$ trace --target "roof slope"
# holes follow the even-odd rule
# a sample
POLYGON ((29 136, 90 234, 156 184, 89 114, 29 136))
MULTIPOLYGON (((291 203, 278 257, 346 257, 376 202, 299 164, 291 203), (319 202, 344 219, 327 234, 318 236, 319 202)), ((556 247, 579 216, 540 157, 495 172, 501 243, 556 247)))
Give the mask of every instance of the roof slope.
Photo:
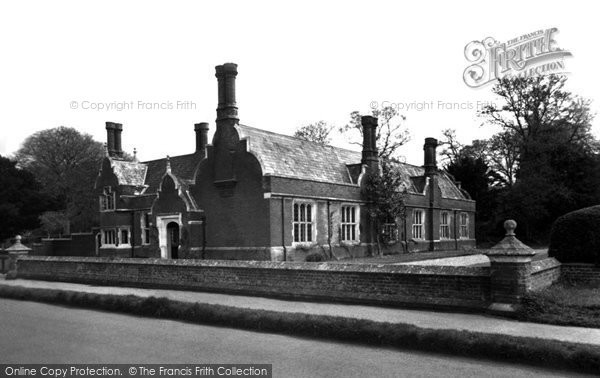
POLYGON ((255 154, 261 163, 264 175, 269 175, 327 182, 353 184, 346 164, 356 164, 361 162, 361 153, 316 143, 289 136, 258 129, 243 125, 237 125, 237 129, 241 139, 247 139, 248 149, 255 154))
MULTIPOLYGON (((169 157, 169 160, 172 174, 184 183, 190 183, 194 176, 195 169, 200 159, 199 154, 189 154, 179 156, 169 157)), ((167 159, 164 158, 141 163, 147 165, 147 172, 144 184, 148 186, 144 194, 157 193, 161 181, 166 171, 166 163, 167 159)))
POLYGON ((117 178, 120 185, 133 186, 140 186, 144 185, 144 181, 146 176, 147 166, 143 163, 120 160, 113 158, 109 158, 114 173, 117 178))
MULTIPOLYGON (((335 183, 354 184, 348 165, 360 164, 363 153, 335 147, 323 145, 294 137, 275 133, 243 125, 237 125, 237 129, 241 140, 246 138, 249 151, 253 152, 262 165, 264 175, 276 176, 335 183)), ((415 185, 415 178, 424 176, 424 168, 404 163, 398 163, 397 167, 400 171, 406 188, 413 193, 421 193, 423 188, 418 189, 415 185)), ((444 198, 463 199, 467 198, 457 187, 449 176, 445 172, 440 171, 438 183, 444 198)))

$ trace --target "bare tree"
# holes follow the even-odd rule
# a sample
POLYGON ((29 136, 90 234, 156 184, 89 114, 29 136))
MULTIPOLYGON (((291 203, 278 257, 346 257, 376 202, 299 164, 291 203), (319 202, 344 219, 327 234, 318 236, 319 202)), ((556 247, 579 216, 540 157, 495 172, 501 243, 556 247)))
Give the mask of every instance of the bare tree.
POLYGON ((519 78, 501 78, 492 91, 503 100, 504 104, 500 106, 493 104, 486 106, 480 113, 490 124, 499 126, 516 137, 511 139, 521 145, 519 160, 526 156, 531 144, 544 139, 550 134, 560 133, 565 143, 588 141, 593 116, 590 111, 590 101, 581 98, 564 89, 566 77, 558 75, 548 75, 539 77, 519 78))
MULTIPOLYGON (((408 130, 403 126, 403 122, 406 118, 398 113, 396 108, 390 106, 380 109, 376 109, 372 111, 372 115, 378 118, 378 127, 376 133, 377 145, 380 159, 388 159, 398 157, 398 149, 410 140, 410 135, 408 130)), ((350 120, 348 124, 339 129, 340 133, 348 133, 352 144, 362 145, 362 134, 361 115, 357 110, 350 113, 350 120), (361 137, 356 139, 356 133, 361 137)))
POLYGON ((330 138, 329 136, 334 127, 329 125, 326 122, 321 120, 321 121, 300 127, 296 131, 294 134, 295 137, 309 141, 321 144, 326 145, 330 144, 330 138))

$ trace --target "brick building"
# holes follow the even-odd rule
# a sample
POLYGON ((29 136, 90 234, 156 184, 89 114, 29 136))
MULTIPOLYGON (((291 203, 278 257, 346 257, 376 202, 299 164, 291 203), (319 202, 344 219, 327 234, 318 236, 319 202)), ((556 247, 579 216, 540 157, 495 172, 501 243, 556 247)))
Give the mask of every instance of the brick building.
MULTIPOLYGON (((379 164, 375 142, 377 119, 367 116, 362 118, 364 134, 363 152, 358 152, 318 144, 240 124, 235 96, 236 64, 229 63, 215 67, 218 81, 218 101, 216 129, 211 145, 207 141, 208 123, 195 124, 196 151, 190 154, 143 162, 124 160, 121 145, 122 124, 107 122, 107 156, 103 162, 96 184, 100 210, 100 227, 96 234, 97 254, 103 256, 267 260, 288 260, 301 261, 310 253, 320 253, 337 257, 362 256, 374 253, 376 248, 374 231, 367 213, 361 187, 368 172, 378 172, 379 164)), ((427 138, 424 147, 424 166, 398 164, 408 193, 406 216, 384 227, 393 240, 383 248, 388 252, 444 250, 475 246, 474 223, 475 202, 436 166, 436 139, 427 138)))

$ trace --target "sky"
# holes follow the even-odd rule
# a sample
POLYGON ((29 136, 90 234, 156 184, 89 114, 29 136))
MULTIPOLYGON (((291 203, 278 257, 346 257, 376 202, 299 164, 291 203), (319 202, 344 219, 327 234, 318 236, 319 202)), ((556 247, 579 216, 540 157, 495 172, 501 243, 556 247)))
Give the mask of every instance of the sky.
MULTIPOLYGON (((598 73, 597 14, 592 1, 505 1, 501 2, 459 1, 394 2, 390 1, 213 1, 3 1, 0 5, 0 111, 1 119, 0 156, 12 155, 28 136, 38 131, 59 126, 73 127, 104 143, 106 139, 105 121, 123 123, 123 149, 131 153, 135 147, 141 161, 194 152, 194 123, 210 122, 211 136, 215 128, 217 89, 214 66, 228 62, 238 63, 237 98, 241 123, 282 134, 293 134, 298 127, 321 120, 338 127, 348 123, 350 111, 366 113, 385 104, 398 107, 412 138, 400 151, 409 163, 422 164, 424 137, 442 138, 442 129, 453 128, 462 143, 491 136, 497 129, 483 125, 475 110, 486 101, 496 101, 489 86, 470 88, 463 80, 463 72, 469 64, 464 54, 466 44, 490 37, 503 42, 541 29, 558 28, 554 36, 557 46, 573 54, 564 60, 570 90, 593 101, 592 111, 599 113, 600 81, 598 73)), ((335 145, 346 146, 350 135, 334 135, 335 145)), ((594 121, 592 132, 600 138, 600 119, 594 121)))

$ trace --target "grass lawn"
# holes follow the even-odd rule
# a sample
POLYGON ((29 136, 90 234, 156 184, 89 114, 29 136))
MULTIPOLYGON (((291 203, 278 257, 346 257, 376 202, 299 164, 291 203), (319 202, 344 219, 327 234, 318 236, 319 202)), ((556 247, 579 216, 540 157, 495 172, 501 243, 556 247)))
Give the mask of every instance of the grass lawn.
POLYGON ((561 282, 537 292, 529 293, 525 299, 522 308, 519 313, 520 320, 560 325, 565 325, 587 327, 600 328, 600 288, 594 287, 573 285, 565 282, 561 282))

